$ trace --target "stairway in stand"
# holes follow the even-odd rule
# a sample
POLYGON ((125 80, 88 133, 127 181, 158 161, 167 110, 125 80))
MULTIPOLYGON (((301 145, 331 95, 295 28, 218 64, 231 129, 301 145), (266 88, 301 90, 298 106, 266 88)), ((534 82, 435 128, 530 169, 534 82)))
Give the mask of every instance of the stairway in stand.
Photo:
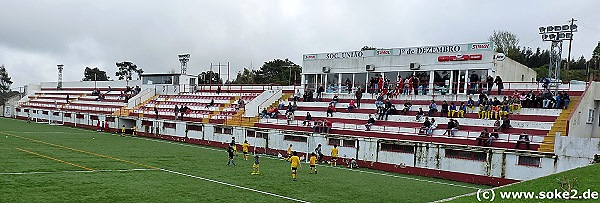
MULTIPOLYGON (((160 95, 155 95, 153 96, 130 109, 125 106, 118 110, 112 113, 114 114, 111 115, 116 116, 128 116, 134 111, 132 110, 138 109, 143 106, 150 101, 154 100, 160 95)), ((137 115, 141 118, 142 116, 143 118, 143 114, 142 114, 137 115)))
POLYGON ((540 147, 539 147, 538 151, 543 152, 554 153, 554 146, 556 137, 556 133, 559 132, 561 136, 567 136, 567 121, 570 115, 577 106, 580 98, 578 97, 572 96, 568 108, 563 110, 557 118, 550 130, 544 138, 540 147))
MULTIPOLYGON (((241 109, 243 110, 238 111, 234 116, 226 121, 226 124, 230 126, 238 126, 253 127, 260 119, 260 117, 244 117, 245 110, 241 109)), ((288 94, 284 93, 281 98, 284 102, 289 100, 289 98, 293 96, 293 94, 288 94)), ((279 99, 277 101, 270 105, 267 109, 274 107, 277 107, 279 103, 279 99)))

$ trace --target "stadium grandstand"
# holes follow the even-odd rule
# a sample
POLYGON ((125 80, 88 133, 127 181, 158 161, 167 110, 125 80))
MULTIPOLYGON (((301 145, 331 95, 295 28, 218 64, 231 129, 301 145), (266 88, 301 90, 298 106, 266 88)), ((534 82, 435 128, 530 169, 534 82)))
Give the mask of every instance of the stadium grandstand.
MULTIPOLYGON (((472 183, 498 186, 536 178, 587 165, 599 153, 600 131, 597 110, 600 104, 599 83, 556 83, 541 81, 533 70, 493 50, 493 42, 308 54, 303 55, 302 83, 288 86, 270 85, 197 84, 198 76, 182 74, 141 74, 141 80, 93 82, 88 81, 66 82, 58 90, 56 81, 26 86, 27 95, 9 109, 9 116, 38 122, 118 132, 123 128, 140 136, 225 148, 234 136, 238 149, 244 140, 248 140, 251 151, 262 154, 283 155, 291 143, 304 159, 321 144, 323 151, 329 151, 336 145, 339 150, 339 164, 355 159, 360 167, 392 172, 440 178, 472 183)), ((327 153, 323 160, 332 161, 327 153)))

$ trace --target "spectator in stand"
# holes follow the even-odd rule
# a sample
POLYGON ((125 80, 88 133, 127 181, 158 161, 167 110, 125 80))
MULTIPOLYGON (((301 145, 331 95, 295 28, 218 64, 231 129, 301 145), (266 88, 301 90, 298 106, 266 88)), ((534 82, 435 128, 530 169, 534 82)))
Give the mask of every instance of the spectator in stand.
POLYGON ((509 103, 511 103, 510 109, 511 113, 517 112, 517 114, 521 114, 520 113, 522 106, 522 99, 520 98, 524 96, 516 96, 518 97, 513 97, 513 100, 509 103))
POLYGON ((337 94, 336 93, 332 99, 331 103, 332 103, 335 108, 338 102, 339 102, 339 98, 337 94))
POLYGON ((409 95, 410 93, 411 87, 412 89, 411 83, 412 85, 411 78, 412 77, 407 76, 405 80, 404 81, 403 94, 405 95, 409 95))
POLYGON ((108 89, 106 93, 110 93, 112 90, 111 86, 109 84, 108 89))
POLYGON ((400 76, 398 76, 396 83, 396 89, 395 87, 394 97, 396 98, 399 96, 397 95, 403 94, 404 83, 404 79, 400 76))
POLYGON ((465 117, 465 113, 467 110, 467 106, 463 103, 465 102, 461 102, 460 106, 458 108, 458 114, 457 116, 461 118, 464 118, 465 117))
POLYGON ((434 100, 431 100, 431 102, 429 106, 428 116, 431 117, 432 117, 434 113, 438 111, 437 109, 437 105, 434 100))
POLYGON ((483 146, 486 147, 490 137, 489 134, 488 130, 489 129, 485 128, 484 129, 476 139, 479 146, 483 146))
POLYGON ((356 92, 355 93, 356 100, 357 106, 356 104, 357 108, 360 108, 361 101, 363 94, 362 88, 358 87, 356 92))
POLYGON ((533 90, 530 90, 529 93, 527 93, 524 97, 524 99, 522 103, 523 107, 528 108, 533 108, 533 103, 534 95, 533 90))
POLYGON ((432 136, 434 131, 437 127, 438 125, 435 119, 433 118, 431 118, 431 125, 427 132, 428 137, 429 136, 432 136))
POLYGON ((69 104, 70 102, 70 97, 68 93, 66 96, 66 104, 69 104))
POLYGON ((158 119, 159 115, 157 107, 158 103, 156 104, 155 104, 153 108, 154 110, 155 115, 155 119, 158 119))
POLYGON ((268 112, 267 108, 264 108, 261 113, 261 117, 264 118, 269 118, 268 113, 268 112))
POLYGON ((376 107, 378 108, 383 106, 383 97, 381 96, 379 96, 375 102, 376 107))
POLYGON ((431 123, 428 117, 425 117, 425 121, 423 122, 423 126, 421 126, 419 130, 419 134, 427 134, 427 133, 431 126, 431 123))
POLYGON ((381 106, 377 108, 377 112, 376 112, 378 116, 377 119, 378 120, 383 120, 383 118, 385 115, 385 111, 386 111, 384 107, 382 106, 381 106))
POLYGON ((178 105, 175 105, 174 109, 175 119, 176 121, 178 118, 179 109, 178 105))
POLYGON ((206 107, 207 109, 214 106, 215 104, 215 103, 214 99, 211 99, 210 103, 206 105, 206 107))
POLYGON ((472 71, 472 73, 469 78, 470 80, 470 87, 468 91, 467 92, 468 95, 473 94, 477 91, 477 87, 480 81, 479 75, 476 74, 476 71, 472 71))
POLYGON ((448 117, 450 116, 449 111, 449 107, 448 103, 444 100, 441 106, 441 112, 440 110, 441 116, 445 116, 448 117))
POLYGON ((523 131, 520 135, 518 140, 517 141, 515 148, 518 149, 519 149, 519 145, 522 143, 525 143, 526 144, 526 148, 528 151, 530 147, 530 140, 529 135, 524 132, 523 131))
POLYGON ((290 110, 292 114, 295 114, 295 112, 297 109, 297 104, 294 100, 294 102, 291 106, 291 110, 290 110))
POLYGON ((494 130, 500 130, 501 128, 501 123, 500 119, 496 119, 496 121, 494 123, 494 130))
POLYGON ((467 105, 466 106, 469 111, 465 111, 467 112, 474 113, 475 103, 471 96, 469 96, 469 98, 467 102, 467 105))
POLYGON ((330 134, 329 133, 332 127, 332 122, 326 119, 324 121, 324 133, 330 134))
POLYGON ((369 92, 367 93, 374 94, 375 94, 375 90, 377 81, 378 80, 373 77, 371 77, 369 81, 369 92))
POLYGON ((294 95, 294 97, 293 101, 295 102, 299 101, 299 97, 300 98, 302 94, 301 95, 299 88, 294 95))
POLYGON ((221 86, 217 86, 216 94, 220 94, 221 92, 221 86))
POLYGON ((313 125, 312 128, 314 133, 321 133, 323 129, 323 122, 320 120, 316 120, 313 125))
POLYGON ((134 94, 139 94, 141 91, 141 87, 140 89, 139 85, 136 85, 135 91, 137 92, 134 94))
POLYGON ((540 81, 540 83, 543 83, 542 86, 544 89, 545 90, 549 90, 550 84, 550 79, 546 77, 542 78, 540 81))
POLYGON ((453 127, 450 132, 452 137, 455 136, 456 133, 459 129, 460 125, 458 121, 459 120, 453 119, 452 120, 454 124, 453 127))
POLYGON ((496 78, 494 82, 496 83, 498 91, 498 95, 502 95, 502 89, 504 88, 503 83, 503 82, 500 76, 496 76, 496 78))
POLYGON ((384 78, 382 75, 379 75, 378 78, 377 88, 377 92, 375 93, 381 93, 383 88, 384 78))
POLYGON ((389 109, 387 109, 385 116, 385 120, 388 120, 388 116, 391 115, 395 115, 397 114, 397 110, 395 106, 396 105, 392 105, 389 109))
POLYGON ((317 90, 317 94, 316 101, 320 102, 322 97, 322 94, 325 90, 323 85, 320 85, 317 90))
POLYGON ((405 100, 404 107, 401 112, 402 112, 403 115, 407 115, 408 111, 409 112, 412 107, 412 105, 410 101, 409 100, 405 100))
POLYGON ((278 109, 281 109, 279 110, 283 109, 284 106, 285 108, 284 100, 280 98, 278 101, 278 109))
POLYGON ((348 94, 351 94, 352 90, 352 83, 348 77, 345 82, 346 88, 347 86, 348 94))
POLYGON ((303 122, 303 126, 307 126, 306 125, 310 126, 312 118, 311 114, 309 113, 311 112, 307 112, 307 116, 305 118, 303 122))
POLYGON ((366 131, 370 131, 372 126, 375 124, 375 119, 371 116, 373 115, 369 114, 369 118, 366 125, 365 124, 366 130, 366 131))
POLYGON ((492 133, 491 133, 489 138, 488 141, 488 147, 491 147, 493 142, 493 140, 499 139, 499 135, 496 129, 494 129, 492 133))
POLYGON ((416 120, 419 121, 420 121, 421 117, 424 116, 424 112, 422 108, 419 108, 419 111, 417 111, 416 116, 416 120))
POLYGON ((543 108, 549 108, 552 103, 552 102, 554 99, 554 97, 551 91, 547 90, 545 90, 545 93, 543 95, 543 108))
POLYGON ((487 95, 490 95, 494 84, 494 78, 490 75, 488 75, 486 79, 487 85, 487 95))
POLYGON ((268 113, 269 113, 270 118, 276 119, 279 114, 280 114, 278 109, 276 107, 272 107, 269 111, 268 113))
POLYGON ((291 121, 292 123, 294 117, 292 112, 288 111, 285 113, 285 114, 288 126, 289 125, 291 125, 291 121))
POLYGON ((334 103, 330 103, 327 109, 327 112, 326 117, 333 117, 333 114, 336 110, 334 105, 332 104, 334 103))
POLYGON ((502 124, 500 128, 500 131, 505 131, 503 130, 508 129, 512 127, 510 123, 510 119, 509 116, 505 116, 503 119, 502 124))
POLYGON ((449 119, 448 121, 446 130, 443 135, 444 137, 447 133, 450 136, 452 136, 452 128, 453 130, 455 126, 454 126, 455 124, 453 120, 454 119, 449 119))
POLYGON ((454 117, 454 116, 457 112, 458 111, 457 107, 454 102, 451 102, 450 107, 449 105, 448 117, 454 117))
POLYGON ((420 84, 420 82, 419 78, 415 75, 413 75, 412 80, 412 85, 414 92, 415 95, 418 95, 419 91, 418 93, 418 88, 420 84))
POLYGON ((490 115, 490 119, 494 119, 498 118, 499 110, 499 106, 493 105, 492 107, 491 105, 491 110, 489 114, 490 115))
POLYGON ((125 93, 122 91, 120 91, 120 94, 118 99, 120 100, 124 100, 125 98, 125 93))
POLYGON ((563 91, 562 94, 562 99, 561 97, 562 101, 561 102, 563 109, 567 109, 568 107, 569 101, 570 103, 570 98, 567 92, 565 91, 563 91))
POLYGON ((350 112, 352 112, 350 111, 356 108, 356 104, 355 104, 354 100, 351 100, 349 104, 347 109, 349 113, 350 112))
POLYGON ((244 100, 240 98, 237 103, 236 110, 244 109, 245 105, 245 104, 244 100))

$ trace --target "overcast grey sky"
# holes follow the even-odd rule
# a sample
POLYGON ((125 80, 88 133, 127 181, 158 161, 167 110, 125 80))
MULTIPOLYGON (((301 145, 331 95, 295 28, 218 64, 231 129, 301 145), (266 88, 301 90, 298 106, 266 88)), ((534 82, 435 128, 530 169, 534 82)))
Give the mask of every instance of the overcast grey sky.
POLYGON ((116 69, 115 62, 127 60, 135 63, 147 73, 158 73, 179 70, 178 53, 191 53, 191 58, 188 67, 188 73, 195 74, 208 70, 211 63, 231 63, 232 77, 244 67, 249 67, 252 62, 256 69, 264 62, 277 58, 288 58, 298 64, 302 64, 302 54, 339 51, 357 50, 366 45, 384 48, 463 43, 485 41, 494 30, 505 30, 515 33, 520 39, 520 45, 547 49, 550 45, 541 41, 537 32, 539 26, 563 24, 572 17, 578 20, 579 32, 575 34, 572 56, 576 58, 582 55, 589 58, 600 37, 600 0, 537 0, 530 1, 516 0, 494 1, 469 0, 409 1, 309 1, 291 0, 273 1, 229 0, 207 1, 146 1, 108 0, 99 1, 65 0, 22 0, 18 1, 4 1, 0 7, 0 63, 5 65, 14 83, 13 87, 45 81, 56 81, 57 73, 56 64, 65 64, 64 81, 82 80, 84 67, 97 67, 106 71, 113 80, 116 69))

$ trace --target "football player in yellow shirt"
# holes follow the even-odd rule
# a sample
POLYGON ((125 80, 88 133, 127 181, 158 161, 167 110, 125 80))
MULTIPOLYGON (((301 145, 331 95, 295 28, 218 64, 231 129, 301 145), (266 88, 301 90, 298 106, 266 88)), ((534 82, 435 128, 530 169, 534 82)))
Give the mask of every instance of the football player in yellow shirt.
POLYGON ((302 166, 301 168, 300 158, 297 156, 297 152, 294 151, 292 156, 290 158, 292 174, 293 181, 296 181, 297 172, 298 166, 301 170, 302 166))
POLYGON ((289 162, 289 160, 292 155, 292 146, 294 145, 290 144, 287 150, 287 155, 286 160, 288 160, 289 162))
POLYGON ((121 129, 121 136, 124 137, 125 135, 125 130, 126 132, 125 127, 125 125, 123 125, 121 129))
POLYGON ((331 164, 332 166, 336 166, 337 164, 338 156, 338 152, 337 145, 333 145, 335 146, 331 149, 331 164))
POLYGON ((259 158, 258 154, 255 154, 254 159, 255 157, 255 161, 253 165, 253 170, 251 174, 254 175, 260 175, 260 171, 259 158))
POLYGON ((246 139, 242 145, 244 157, 245 160, 248 160, 248 149, 249 145, 247 140, 246 139))
POLYGON ((314 171, 314 174, 317 174, 316 163, 317 157, 315 153, 313 153, 315 152, 311 153, 310 160, 310 173, 311 175, 314 171))

